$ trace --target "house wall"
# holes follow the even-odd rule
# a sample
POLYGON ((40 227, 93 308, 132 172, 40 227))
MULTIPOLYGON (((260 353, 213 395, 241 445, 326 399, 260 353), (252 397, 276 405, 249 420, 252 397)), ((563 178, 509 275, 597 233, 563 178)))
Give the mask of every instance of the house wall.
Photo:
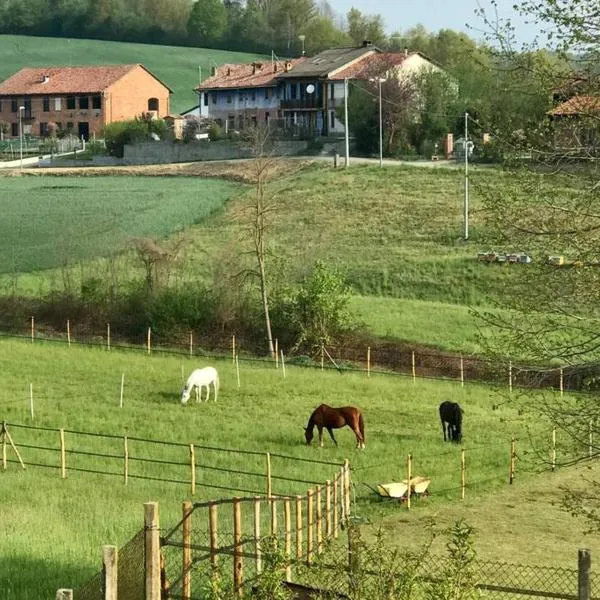
POLYGON ((104 93, 105 111, 105 123, 130 119, 134 118, 144 112, 149 112, 148 103, 149 98, 155 98, 159 101, 157 117, 162 118, 170 112, 169 97, 169 90, 139 65, 106 89, 104 93))
POLYGON ((278 90, 270 87, 236 90, 223 90, 204 92, 200 93, 201 115, 214 119, 220 119, 224 122, 230 116, 234 116, 237 124, 238 116, 247 113, 260 115, 263 122, 265 113, 269 112, 270 118, 276 118, 279 103, 278 90), (205 105, 206 98, 208 98, 208 105, 205 105))
POLYGON ((442 70, 428 60, 418 54, 412 54, 405 59, 402 63, 395 68, 396 73, 400 76, 405 77, 403 76, 409 77, 421 72, 424 70, 429 70, 435 72, 441 72, 442 70))

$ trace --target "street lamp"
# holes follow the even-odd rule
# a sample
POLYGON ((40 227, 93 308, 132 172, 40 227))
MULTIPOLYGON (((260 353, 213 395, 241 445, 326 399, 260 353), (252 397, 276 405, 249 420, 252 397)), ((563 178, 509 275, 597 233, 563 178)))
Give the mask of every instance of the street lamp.
POLYGON ((23 111, 25 111, 25 106, 19 106, 19 125, 20 147, 20 168, 22 171, 23 165, 23 128, 22 123, 23 111))
POLYGON ((306 55, 305 54, 305 48, 304 44, 306 37, 304 34, 302 34, 298 36, 298 38, 302 43, 302 56, 306 55))
POLYGON ((382 83, 387 80, 384 78, 379 78, 375 79, 371 79, 371 81, 378 81, 379 101, 379 162, 381 168, 383 165, 383 134, 382 111, 382 83))

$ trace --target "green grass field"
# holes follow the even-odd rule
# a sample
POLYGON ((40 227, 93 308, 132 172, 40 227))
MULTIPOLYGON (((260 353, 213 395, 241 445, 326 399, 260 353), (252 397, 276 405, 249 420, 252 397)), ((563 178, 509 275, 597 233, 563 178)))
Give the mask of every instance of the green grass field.
POLYGON ((265 58, 258 55, 230 52, 218 50, 105 41, 8 35, 0 35, 0 82, 23 67, 97 65, 141 63, 172 89, 171 106, 172 112, 179 112, 197 105, 197 96, 193 91, 194 86, 198 84, 200 66, 203 79, 209 77, 211 66, 218 66, 227 62, 240 63, 265 58))
POLYGON ((0 191, 0 204, 3 209, 3 217, 0 223, 0 273, 18 274, 54 268, 113 254, 130 245, 131 238, 141 236, 162 238, 208 218, 214 213, 221 211, 227 200, 237 192, 237 185, 224 181, 193 178, 140 178, 134 177, 60 178, 45 177, 41 178, 4 178, 0 191))
MULTIPOLYGON (((335 461, 351 460, 358 512, 375 520, 383 519, 389 529, 402 532, 407 516, 402 507, 376 499, 366 485, 403 479, 406 454, 413 453, 413 472, 431 477, 431 498, 416 503, 410 526, 419 529, 419 519, 450 513, 470 517, 470 508, 498 494, 505 494, 511 436, 517 436, 519 457, 517 481, 520 490, 544 464, 529 448, 529 436, 542 451, 548 446, 549 433, 539 420, 532 421, 518 399, 506 404, 503 393, 475 385, 462 388, 455 382, 412 381, 408 378, 312 370, 289 365, 286 378, 273 365, 242 362, 240 390, 230 360, 211 360, 220 370, 222 386, 218 403, 179 405, 182 363, 186 373, 208 360, 83 348, 47 342, 34 344, 1 340, 0 349, 3 383, 0 389, 1 420, 17 424, 148 438, 335 461), (338 432, 338 449, 326 438, 324 448, 304 445, 303 428, 312 409, 321 402, 358 405, 365 413, 367 449, 355 451, 353 434, 347 429, 338 432), (446 397, 459 401, 465 410, 465 440, 467 463, 467 502, 463 511, 459 500, 460 456, 458 447, 444 444, 437 416, 437 404, 446 397), (120 373, 125 373, 124 407, 119 409, 120 373), (35 420, 29 416, 29 383, 33 383, 35 420)), ((79 585, 98 569, 99 548, 106 543, 124 544, 140 527, 142 503, 150 499, 162 502, 162 527, 176 523, 182 500, 189 498, 188 485, 134 480, 125 488, 120 476, 111 477, 72 471, 61 481, 58 453, 43 453, 28 446, 37 445, 58 448, 58 432, 37 432, 8 425, 25 462, 46 462, 56 467, 20 469, 11 454, 8 470, 2 474, 0 534, 6 542, 0 551, 0 585, 7 599, 32 600, 50 596, 58 587, 79 585)), ((227 497, 250 485, 264 489, 264 482, 198 468, 198 499, 227 497), (229 493, 204 487, 203 482, 233 487, 229 493)), ((330 477, 329 467, 273 458, 273 475, 316 481, 330 477)), ((115 460, 70 454, 73 449, 83 450, 77 434, 66 433, 67 466, 121 472, 115 460)), ((241 457, 198 450, 198 463, 261 472, 265 466, 260 457, 241 457)), ((519 535, 519 514, 510 514, 514 537, 487 549, 487 558, 509 559, 505 548, 513 548, 519 535)), ((565 529, 573 526, 564 512, 553 520, 554 533, 543 528, 543 523, 522 527, 529 533, 538 526, 545 536, 565 536, 565 529)), ((164 479, 183 475, 175 467, 134 467, 164 479)), ((305 485, 274 479, 274 493, 300 493, 305 485)), ((122 446, 94 440, 91 451, 119 455, 122 446)), ((164 460, 188 459, 185 446, 178 450, 164 450, 164 460)), ((131 446, 132 456, 139 456, 139 443, 131 446)), ((559 439, 559 461, 563 450, 559 439)))

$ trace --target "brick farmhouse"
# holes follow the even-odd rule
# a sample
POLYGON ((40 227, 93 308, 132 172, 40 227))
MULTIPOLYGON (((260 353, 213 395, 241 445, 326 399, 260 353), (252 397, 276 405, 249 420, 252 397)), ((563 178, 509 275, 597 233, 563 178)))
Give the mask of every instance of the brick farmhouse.
POLYGON ((23 134, 44 137, 48 135, 52 127, 88 139, 94 134, 100 134, 104 125, 112 122, 130 119, 148 112, 159 118, 165 117, 169 112, 170 89, 140 63, 110 66, 56 67, 24 68, 0 84, 0 122, 9 123, 8 137, 20 137, 20 122, 23 128, 23 134))

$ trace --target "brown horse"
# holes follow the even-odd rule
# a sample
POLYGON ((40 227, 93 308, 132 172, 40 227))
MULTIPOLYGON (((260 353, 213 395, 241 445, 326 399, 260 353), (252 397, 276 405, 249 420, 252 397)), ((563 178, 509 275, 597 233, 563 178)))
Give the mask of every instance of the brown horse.
POLYGON ((352 429, 355 434, 357 442, 357 448, 365 448, 364 420, 362 414, 357 408, 351 406, 335 408, 322 404, 314 410, 309 419, 305 432, 306 444, 310 445, 313 438, 313 434, 314 426, 317 426, 319 434, 319 443, 321 448, 323 445, 323 437, 322 439, 323 428, 326 428, 332 440, 337 446, 337 442, 334 437, 332 430, 348 426, 352 429))

